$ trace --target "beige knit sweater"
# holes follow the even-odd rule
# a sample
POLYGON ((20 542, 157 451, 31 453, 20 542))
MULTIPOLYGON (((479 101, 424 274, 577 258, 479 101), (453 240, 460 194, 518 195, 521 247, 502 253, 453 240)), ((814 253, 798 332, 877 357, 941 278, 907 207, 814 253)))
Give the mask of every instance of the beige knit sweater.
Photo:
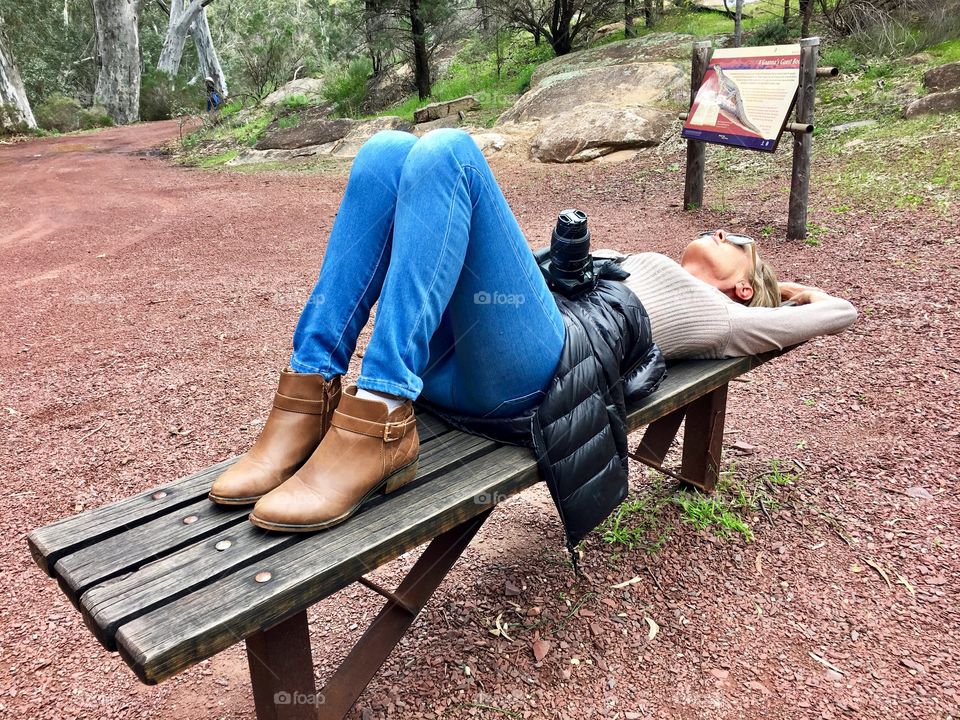
MULTIPOLYGON (((802 305, 774 308, 748 307, 734 301, 715 288, 693 276, 672 259, 657 253, 641 253, 628 256, 621 266, 631 274, 624 283, 639 297, 650 317, 654 339, 667 359, 690 358, 717 358, 746 356, 795 344, 819 335, 838 333, 853 324, 857 317, 856 309, 848 301, 838 298, 802 305)), ((594 256, 619 255, 613 251, 598 251, 594 256)))

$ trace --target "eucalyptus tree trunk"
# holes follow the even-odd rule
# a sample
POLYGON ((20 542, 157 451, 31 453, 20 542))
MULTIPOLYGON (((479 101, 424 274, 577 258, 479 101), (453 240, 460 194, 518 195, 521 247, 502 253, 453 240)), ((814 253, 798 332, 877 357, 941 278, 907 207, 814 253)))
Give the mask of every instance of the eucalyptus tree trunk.
POLYGON ((139 17, 139 0, 93 0, 100 67, 94 97, 96 103, 103 106, 116 124, 135 123, 139 118, 140 74, 140 57, 138 27, 139 17))
POLYGON ((33 129, 37 127, 10 45, 3 28, 2 19, 0 19, 0 107, 0 127, 12 126, 15 130, 18 125, 25 125, 29 128, 33 129))
POLYGON ((634 0, 624 0, 624 34, 625 38, 631 38, 636 36, 634 28, 634 0))
POLYGON ((743 0, 736 0, 736 5, 734 21, 735 25, 734 32, 734 47, 741 48, 742 40, 742 27, 743 5, 743 0))
POLYGON ((169 11, 169 22, 166 35, 157 66, 157 69, 173 77, 177 75, 188 33, 203 9, 212 0, 171 0, 169 11))
POLYGON ((409 10, 414 50, 414 62, 415 80, 420 100, 429 97, 431 90, 429 59, 426 47, 426 33, 425 26, 419 13, 419 0, 410 0, 409 10))
POLYGON ((225 98, 228 94, 227 82, 214 45, 205 10, 203 8, 189 30, 193 38, 198 57, 200 74, 204 77, 212 77, 221 96, 225 98))

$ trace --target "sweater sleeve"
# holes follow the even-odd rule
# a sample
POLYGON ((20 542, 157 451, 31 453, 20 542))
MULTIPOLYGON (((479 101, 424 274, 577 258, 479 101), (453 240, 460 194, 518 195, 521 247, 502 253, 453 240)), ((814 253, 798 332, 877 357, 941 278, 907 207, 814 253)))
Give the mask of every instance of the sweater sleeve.
POLYGON ((740 357, 784 348, 810 339, 816 336, 838 333, 852 325, 857 317, 857 311, 851 303, 841 298, 831 297, 830 299, 802 305, 773 308, 749 307, 734 303, 729 306, 731 329, 724 357, 740 357))

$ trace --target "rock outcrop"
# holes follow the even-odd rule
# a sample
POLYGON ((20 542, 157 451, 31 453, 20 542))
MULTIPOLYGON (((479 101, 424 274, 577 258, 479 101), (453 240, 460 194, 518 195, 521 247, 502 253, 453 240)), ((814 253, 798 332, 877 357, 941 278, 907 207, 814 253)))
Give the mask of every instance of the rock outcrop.
POLYGON ((329 143, 343 138, 359 124, 356 120, 344 119, 312 118, 301 121, 297 126, 285 128, 268 129, 264 137, 259 140, 255 147, 259 150, 282 149, 295 149, 315 145, 329 143))
POLYGON ((625 40, 556 58, 540 66, 533 74, 529 90, 510 108, 497 119, 495 129, 506 136, 508 145, 524 136, 528 146, 528 158, 546 162, 580 162, 627 150, 635 150, 659 145, 674 129, 677 112, 687 107, 689 93, 689 59, 693 37, 684 35, 664 33, 625 40))
POLYGON ((480 104, 474 96, 468 95, 449 101, 439 102, 430 104, 418 109, 414 113, 414 121, 418 124, 437 120, 452 116, 458 116, 462 112, 468 112, 479 108, 480 104))
POLYGON ((269 131, 256 145, 254 150, 244 153, 235 164, 281 159, 288 150, 290 158, 318 154, 347 158, 354 157, 362 144, 375 133, 387 129, 413 131, 412 123, 395 116, 385 116, 365 121, 342 119, 315 118, 304 121, 301 125, 269 131))
POLYGON ((910 118, 926 114, 939 114, 960 111, 960 62, 954 62, 928 70, 923 77, 924 86, 932 92, 909 103, 904 109, 903 113, 906 118, 910 118))
POLYGON ((312 103, 317 103, 323 101, 323 94, 324 80, 316 78, 300 78, 287 83, 273 92, 263 100, 263 104, 270 106, 279 104, 291 96, 302 96, 312 103))
POLYGON ((923 84, 930 91, 936 92, 949 90, 960 88, 960 62, 955 62, 933 68, 927 71, 923 77, 923 84))

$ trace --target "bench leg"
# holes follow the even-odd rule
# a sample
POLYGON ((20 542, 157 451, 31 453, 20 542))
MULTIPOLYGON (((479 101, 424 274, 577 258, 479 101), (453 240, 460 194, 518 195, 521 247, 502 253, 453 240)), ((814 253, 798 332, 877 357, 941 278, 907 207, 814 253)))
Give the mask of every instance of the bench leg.
POLYGON ((315 720, 319 698, 316 691, 306 610, 302 611, 266 630, 262 630, 247 638, 246 643, 257 720, 315 720))
MULTIPOLYGON (((487 511, 438 536, 432 541, 394 593, 384 593, 388 601, 321 692, 322 701, 318 708, 320 719, 344 718, 449 571, 491 512, 487 511)), ((377 587, 372 583, 364 583, 369 587, 377 587)))
POLYGON ((687 407, 682 455, 681 474, 684 480, 706 492, 712 492, 716 484, 720 468, 727 395, 727 384, 691 402, 687 407))
POLYGON ((655 421, 648 426, 638 447, 632 456, 637 460, 653 467, 661 466, 684 418, 688 408, 685 406, 655 421))

